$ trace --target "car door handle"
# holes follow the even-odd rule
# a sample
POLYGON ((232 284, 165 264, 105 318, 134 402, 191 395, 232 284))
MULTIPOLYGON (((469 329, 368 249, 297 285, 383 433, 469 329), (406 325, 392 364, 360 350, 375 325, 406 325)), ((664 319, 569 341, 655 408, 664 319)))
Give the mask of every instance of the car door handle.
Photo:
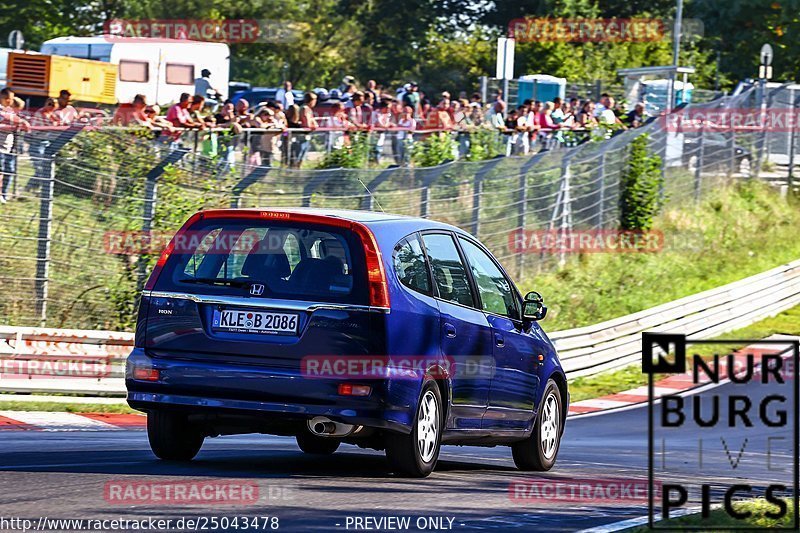
POLYGON ((494 336, 495 338, 495 342, 496 346, 501 347, 503 347, 505 343, 504 338, 503 336, 497 333, 496 332, 494 336))
POLYGON ((452 324, 446 323, 445 322, 444 327, 445 333, 447 337, 452 338, 456 337, 456 328, 452 324))

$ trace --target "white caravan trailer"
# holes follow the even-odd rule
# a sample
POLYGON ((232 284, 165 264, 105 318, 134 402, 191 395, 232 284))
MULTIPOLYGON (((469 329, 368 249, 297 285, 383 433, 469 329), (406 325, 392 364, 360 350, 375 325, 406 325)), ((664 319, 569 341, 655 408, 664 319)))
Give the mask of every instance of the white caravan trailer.
POLYGON ((229 75, 230 53, 228 44, 196 41, 138 38, 122 38, 111 36, 90 37, 62 37, 49 40, 43 43, 40 50, 42 54, 66 56, 110 62, 119 66, 116 94, 119 103, 130 103, 136 94, 145 94, 148 103, 164 105, 177 101, 180 94, 184 92, 194 94, 194 81, 201 76, 201 70, 208 69, 211 73, 211 84, 227 98, 229 75))

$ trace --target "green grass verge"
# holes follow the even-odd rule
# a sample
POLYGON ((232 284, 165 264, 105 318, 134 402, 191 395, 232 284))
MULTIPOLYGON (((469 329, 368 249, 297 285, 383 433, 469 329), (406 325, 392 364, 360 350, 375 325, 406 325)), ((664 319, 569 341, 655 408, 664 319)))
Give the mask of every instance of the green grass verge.
POLYGON ((519 285, 523 293, 533 289, 541 293, 550 310, 543 326, 552 331, 593 324, 632 313, 730 283, 800 258, 800 239, 796 238, 800 220, 800 203, 793 196, 784 201, 773 188, 758 182, 743 182, 733 186, 721 186, 708 193, 702 202, 676 202, 656 219, 653 229, 664 233, 664 245, 661 251, 650 253, 594 253, 570 257, 561 269, 522 279, 519 285))
MULTIPOLYGON (((764 529, 768 528, 787 527, 792 525, 793 504, 790 500, 787 505, 788 511, 783 518, 777 519, 767 517, 765 513, 775 513, 779 508, 763 499, 734 503, 733 507, 738 513, 749 512, 753 514, 745 520, 736 520, 721 509, 712 510, 708 518, 703 519, 700 514, 688 515, 657 523, 657 528, 684 528, 688 527, 699 528, 708 528, 716 532, 737 531, 737 529, 726 530, 725 527, 738 528, 738 531, 746 527, 760 528, 764 529)), ((624 530, 628 533, 641 533, 652 532, 649 528, 643 526, 624 530)))
POLYGON ((121 414, 140 413, 132 409, 125 404, 110 404, 68 403, 41 401, 0 401, 0 411, 37 411, 58 412, 81 413, 106 413, 121 414))
MULTIPOLYGON (((623 369, 594 376, 578 378, 570 382, 571 402, 595 398, 642 386, 647 384, 647 375, 642 373, 640 364, 636 364, 623 369)), ((762 320, 743 328, 715 337, 716 340, 735 339, 761 339, 777 333, 800 335, 800 305, 775 316, 762 320)), ((715 353, 720 353, 720 345, 693 345, 691 353, 709 357, 715 353)), ((743 345, 725 345, 724 349, 726 353, 744 347, 743 345)), ((656 380, 662 377, 657 375, 656 380)))

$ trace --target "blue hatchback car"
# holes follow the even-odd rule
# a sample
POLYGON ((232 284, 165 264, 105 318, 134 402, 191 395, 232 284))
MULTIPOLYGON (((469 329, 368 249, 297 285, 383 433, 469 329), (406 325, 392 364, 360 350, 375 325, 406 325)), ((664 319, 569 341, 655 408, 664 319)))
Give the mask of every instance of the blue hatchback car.
POLYGON ((540 295, 532 292, 523 298, 498 262, 477 239, 455 227, 433 221, 372 212, 316 209, 223 209, 198 212, 185 223, 159 258, 141 296, 134 348, 127 362, 126 379, 129 406, 146 412, 149 442, 155 455, 165 460, 191 460, 207 437, 250 432, 294 436, 303 452, 331 455, 342 442, 386 451, 392 470, 402 475, 425 477, 435 468, 441 444, 488 446, 510 445, 516 465, 523 470, 549 470, 556 460, 568 406, 567 382, 553 345, 537 322, 547 314, 540 295))

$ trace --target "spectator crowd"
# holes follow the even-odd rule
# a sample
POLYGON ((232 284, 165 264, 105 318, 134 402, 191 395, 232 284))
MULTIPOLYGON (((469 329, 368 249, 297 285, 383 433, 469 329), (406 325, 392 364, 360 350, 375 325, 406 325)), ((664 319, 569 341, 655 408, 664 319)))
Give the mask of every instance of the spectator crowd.
MULTIPOLYGON (((506 155, 523 155, 539 149, 549 149, 558 144, 576 144, 590 136, 609 137, 617 130, 639 127, 646 119, 641 103, 626 113, 621 112, 612 96, 604 93, 598 100, 556 97, 551 101, 526 100, 511 108, 499 91, 485 103, 480 93, 461 92, 455 97, 446 91, 433 95, 424 93, 416 82, 409 82, 394 91, 384 89, 372 79, 360 88, 353 77, 346 76, 339 87, 331 90, 320 88, 299 94, 288 80, 268 101, 251 102, 242 97, 221 101, 219 92, 210 85, 206 70, 196 84, 198 94, 185 93, 166 110, 147 102, 144 95, 136 95, 130 103, 119 104, 110 119, 105 119, 95 110, 78 110, 72 104, 70 91, 61 90, 58 98, 47 98, 39 109, 26 111, 24 101, 7 88, 0 91, 0 203, 6 202, 10 177, 16 174, 16 159, 20 149, 17 133, 63 127, 80 121, 119 127, 137 127, 151 130, 155 136, 174 146, 186 142, 185 131, 196 131, 195 140, 202 139, 200 150, 211 155, 220 155, 231 165, 234 160, 233 151, 238 141, 216 135, 223 131, 257 133, 247 136, 249 164, 272 165, 278 156, 284 165, 297 167, 307 156, 313 134, 324 132, 327 150, 341 148, 351 143, 355 134, 370 132, 372 140, 370 152, 373 159, 379 161, 387 144, 397 164, 407 164, 414 137, 453 132, 458 136, 462 154, 469 144, 469 134, 479 130, 488 130, 503 136, 506 155)), ((27 191, 38 188, 47 171, 44 155, 51 141, 47 135, 40 135, 29 146, 36 173, 25 187, 27 191)))

